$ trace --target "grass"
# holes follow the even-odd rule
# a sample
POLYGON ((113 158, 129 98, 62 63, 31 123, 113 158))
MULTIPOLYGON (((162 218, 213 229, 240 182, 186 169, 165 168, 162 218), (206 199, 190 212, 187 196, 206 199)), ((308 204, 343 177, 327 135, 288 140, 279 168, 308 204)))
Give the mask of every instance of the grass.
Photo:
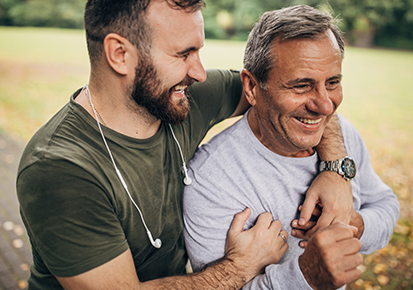
MULTIPOLYGON (((413 78, 413 52, 409 52, 374 49, 362 49, 349 47, 346 52, 343 68, 344 102, 338 111, 347 117, 359 130, 369 149, 375 170, 387 184, 393 188, 401 203, 401 217, 390 242, 387 247, 366 257, 362 269, 364 271, 361 279, 349 285, 347 289, 413 289, 413 212, 409 210, 413 205, 413 123, 413 100, 411 85, 413 78)), ((26 142, 35 131, 69 100, 69 96, 77 89, 88 82, 89 67, 83 30, 19 28, 10 28, 0 27, 0 104, 0 130, 26 142)), ((201 51, 201 57, 206 68, 242 69, 242 60, 245 43, 207 40, 205 46, 201 51)), ((215 126, 207 138, 229 125, 234 120, 229 120, 215 126)))

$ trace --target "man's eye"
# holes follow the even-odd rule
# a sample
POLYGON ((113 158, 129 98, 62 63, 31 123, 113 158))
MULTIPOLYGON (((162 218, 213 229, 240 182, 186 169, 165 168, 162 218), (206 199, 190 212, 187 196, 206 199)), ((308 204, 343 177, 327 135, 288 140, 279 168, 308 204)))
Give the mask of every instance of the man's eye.
POLYGON ((298 93, 303 93, 309 91, 311 89, 310 85, 306 84, 298 84, 300 85, 296 85, 292 88, 298 93))
POLYGON ((189 56, 189 53, 185 53, 187 54, 183 54, 182 57, 185 61, 189 56))
POLYGON ((333 90, 339 86, 340 82, 340 80, 335 80, 327 82, 327 89, 332 90, 333 90))

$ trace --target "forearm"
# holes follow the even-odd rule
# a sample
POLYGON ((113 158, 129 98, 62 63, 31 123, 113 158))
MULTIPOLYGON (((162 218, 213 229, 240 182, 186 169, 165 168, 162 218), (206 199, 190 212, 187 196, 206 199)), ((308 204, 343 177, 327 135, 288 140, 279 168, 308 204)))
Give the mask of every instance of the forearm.
POLYGON ((361 253, 366 254, 372 253, 374 251, 385 247, 389 241, 399 216, 399 204, 396 198, 384 201, 380 207, 374 207, 362 208, 359 212, 363 220, 364 226, 364 231, 360 238, 362 245, 361 253))
POLYGON ((345 147, 340 125, 338 118, 336 113, 331 118, 326 127, 320 142, 316 147, 316 149, 321 160, 328 161, 336 160, 347 156, 346 148, 345 147))
POLYGON ((257 289, 266 290, 264 289, 273 290, 298 289, 306 290, 310 290, 312 289, 308 284, 303 275, 300 269, 298 261, 298 256, 281 264, 274 264, 266 267, 265 274, 256 276, 256 277, 245 285, 242 289, 245 290, 253 290, 257 289))
POLYGON ((236 267, 234 263, 228 259, 223 259, 223 260, 199 272, 190 275, 169 277, 145 282, 140 285, 142 285, 141 289, 166 289, 175 289, 184 290, 195 289, 199 290, 206 289, 239 289, 248 282, 249 279, 245 273, 236 267))

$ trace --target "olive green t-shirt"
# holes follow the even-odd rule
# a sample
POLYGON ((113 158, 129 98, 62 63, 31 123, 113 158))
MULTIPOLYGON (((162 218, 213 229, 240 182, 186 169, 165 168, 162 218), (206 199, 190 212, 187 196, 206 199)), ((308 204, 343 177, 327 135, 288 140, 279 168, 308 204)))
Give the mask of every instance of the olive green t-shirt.
MULTIPOLYGON (((102 128, 115 161, 134 200, 140 208, 146 223, 154 238, 160 237, 163 246, 158 250, 151 245, 138 212, 132 203, 116 174, 94 118, 74 100, 81 90, 78 90, 58 113, 33 136, 23 154, 18 171, 17 188, 23 222, 26 226, 32 247, 33 259, 29 281, 29 289, 62 289, 55 276, 68 277, 83 273, 109 261, 131 248, 138 277, 142 281, 184 273, 187 258, 184 246, 182 214, 183 176, 181 170, 182 162, 178 147, 167 124, 162 123, 158 131, 153 137, 143 140, 127 137, 106 127, 102 128)), ((208 130, 215 124, 230 116, 238 104, 242 88, 239 72, 215 70, 207 72, 207 82, 194 84, 189 90, 190 112, 184 124, 172 127, 181 146, 187 165, 208 130)))

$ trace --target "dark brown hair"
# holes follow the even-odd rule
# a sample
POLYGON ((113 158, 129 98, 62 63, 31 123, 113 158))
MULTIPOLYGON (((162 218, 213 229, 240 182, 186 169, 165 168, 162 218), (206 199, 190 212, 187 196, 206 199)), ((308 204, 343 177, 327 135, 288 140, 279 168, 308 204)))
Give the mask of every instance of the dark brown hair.
MULTIPOLYGON (((146 21, 145 16, 146 11, 149 5, 152 0, 88 0, 86 4, 84 16, 84 22, 86 33, 87 44, 91 63, 94 64, 101 56, 103 52, 103 42, 106 36, 110 33, 115 33, 125 38, 135 45, 139 51, 148 53, 151 44, 150 33, 150 29, 146 21)), ((205 5, 204 0, 164 0, 174 9, 182 9, 188 12, 193 12, 203 8, 205 5)))

